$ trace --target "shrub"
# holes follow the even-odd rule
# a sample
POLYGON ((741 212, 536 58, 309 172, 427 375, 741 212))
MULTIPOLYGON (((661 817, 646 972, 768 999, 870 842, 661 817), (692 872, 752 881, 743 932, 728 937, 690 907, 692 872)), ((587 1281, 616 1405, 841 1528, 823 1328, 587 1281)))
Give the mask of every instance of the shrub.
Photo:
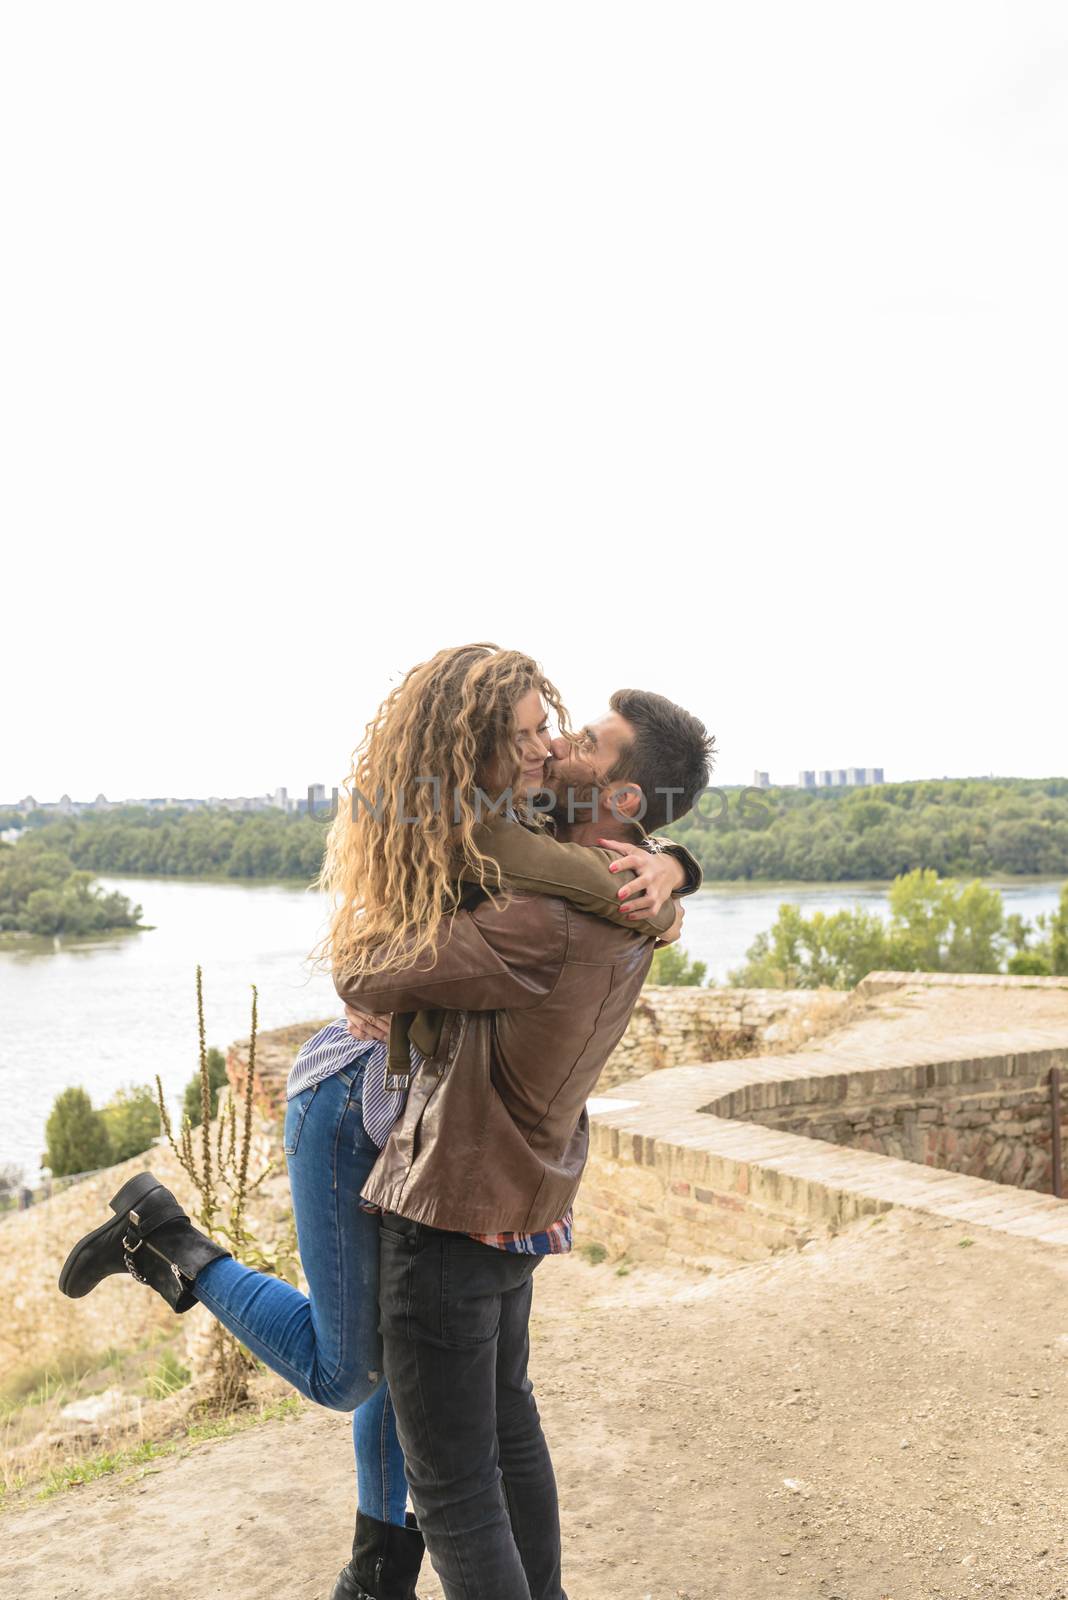
POLYGON ((1023 975, 1046 976, 1050 975, 1050 965, 1043 955, 1031 950, 1017 952, 1008 960, 1007 971, 1013 975, 1023 975))
MULTIPOLYGON (((206 1055, 207 1072, 210 1089, 210 1121, 216 1117, 219 1089, 228 1083, 224 1053, 213 1047, 208 1049, 206 1055)), ((197 1071, 185 1088, 183 1107, 183 1117, 188 1119, 191 1127, 201 1126, 203 1119, 203 1097, 201 1072, 197 1071)))
POLYGON ((650 985, 669 986, 703 986, 707 969, 706 963, 688 957, 685 951, 676 942, 657 950, 654 954, 647 981, 650 985))
POLYGON ((56 1177, 94 1170, 109 1165, 111 1160, 110 1137, 103 1116, 93 1108, 89 1095, 82 1087, 71 1087, 61 1092, 56 1098, 46 1124, 46 1163, 56 1177))
POLYGON ((161 1131, 159 1113, 154 1090, 149 1085, 130 1085, 119 1089, 101 1112, 109 1134, 112 1162, 118 1163, 151 1148, 161 1131))

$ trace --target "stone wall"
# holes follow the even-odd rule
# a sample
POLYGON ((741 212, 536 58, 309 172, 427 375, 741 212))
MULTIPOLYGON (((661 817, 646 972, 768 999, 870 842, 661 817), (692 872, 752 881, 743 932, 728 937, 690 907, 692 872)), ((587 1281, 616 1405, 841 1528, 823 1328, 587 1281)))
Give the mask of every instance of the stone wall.
POLYGON ((624 1037, 606 1065, 598 1085, 603 1089, 689 1060, 730 1059, 800 1043, 829 1024, 850 999, 847 991, 750 989, 648 986, 643 989, 624 1037))
MULTIPOLYGON (((845 1095, 837 1094, 830 1105, 789 1107, 745 1114, 769 1127, 1020 1187, 1050 1192, 1052 1119, 1049 1068, 1015 1073, 1015 1059, 994 1057, 988 1067, 993 1076, 979 1082, 967 1076, 960 1081, 884 1093, 874 1098, 866 1094, 863 1082, 848 1082, 845 1095)), ((1068 1120, 1068 1074, 1061 1088, 1061 1122, 1068 1120)), ((953 1074, 971 1068, 968 1062, 946 1064, 953 1074)))
MULTIPOLYGON (((279 1124, 284 1117, 286 1081, 294 1059, 302 1043, 324 1026, 327 1018, 260 1033, 257 1038, 257 1057, 254 1090, 254 1102, 260 1115, 279 1124)), ((244 1093, 247 1072, 249 1039, 242 1039, 231 1044, 227 1053, 226 1068, 231 1089, 239 1100, 244 1093)))
MULTIPOLYGON (((688 1059, 732 1058, 798 1045, 830 1024, 849 1000, 848 991, 709 989, 694 987, 644 987, 624 1037, 606 1065, 598 1085, 601 1090, 688 1059)), ((324 1024, 322 1019, 265 1033, 258 1036, 255 1099, 260 1110, 269 1117, 280 1118, 284 1112, 286 1078, 300 1045, 324 1024)), ((246 1078, 248 1039, 232 1043, 227 1056, 227 1075, 235 1093, 241 1095, 246 1078)))
MULTIPOLYGON (((601 1243, 617 1256, 705 1264, 731 1257, 751 1261, 895 1204, 1068 1247, 1068 1201, 1035 1190, 1049 1181, 1050 1069, 1057 1065, 1068 1078, 1068 979, 876 973, 861 983, 839 1015, 839 1024, 797 1052, 672 1067, 628 1082, 598 1102, 591 1115, 591 1155, 576 1211, 576 1240, 601 1243), (1013 1175, 1030 1186, 1027 1192, 1007 1181, 1013 1175)), ((1068 1102, 1062 1090, 1062 1125, 1068 1102)), ((1068 1154, 1068 1126, 1061 1127, 1068 1154)))

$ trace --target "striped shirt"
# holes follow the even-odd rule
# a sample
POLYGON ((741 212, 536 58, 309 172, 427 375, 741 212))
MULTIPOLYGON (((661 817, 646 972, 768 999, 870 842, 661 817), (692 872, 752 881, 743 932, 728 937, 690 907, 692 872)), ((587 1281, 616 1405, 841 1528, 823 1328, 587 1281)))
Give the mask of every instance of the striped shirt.
MULTIPOLYGON (((327 1024, 301 1047, 287 1080, 287 1100, 358 1061, 363 1072, 362 1111, 364 1126, 369 1137, 381 1150, 402 1111, 406 1097, 406 1090, 388 1090, 385 1081, 388 1050, 385 1041, 357 1041, 348 1032, 345 1018, 327 1024)), ((563 1219, 534 1234, 507 1232, 471 1235, 475 1240, 510 1253, 541 1255, 568 1253, 572 1247, 572 1212, 570 1207, 563 1219)), ((421 1056, 412 1044, 410 1048, 413 1071, 422 1064, 421 1056)))

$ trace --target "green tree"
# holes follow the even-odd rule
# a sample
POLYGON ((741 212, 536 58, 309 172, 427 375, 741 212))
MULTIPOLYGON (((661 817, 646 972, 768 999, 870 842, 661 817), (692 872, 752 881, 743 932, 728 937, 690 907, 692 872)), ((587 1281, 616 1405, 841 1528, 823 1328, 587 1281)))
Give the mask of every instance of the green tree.
POLYGON ((655 951, 646 982, 651 985, 668 986, 704 986, 707 965, 703 961, 689 958, 684 950, 675 942, 655 951))
POLYGON ((112 1163, 118 1163, 149 1149, 161 1132, 159 1115, 154 1088, 148 1085, 129 1085, 118 1090, 101 1112, 109 1135, 112 1163))
POLYGON ((886 965, 887 931, 879 916, 856 907, 833 913, 816 912, 806 920, 797 904, 781 903, 773 928, 759 935, 749 949, 745 966, 730 973, 730 982, 736 986, 784 988, 853 987, 868 972, 886 965))
POLYGON ((1019 913, 1014 912, 1008 915, 1005 920, 1005 936, 1007 941, 1011 946, 1014 952, 1021 953, 1027 951, 1034 931, 1033 925, 1029 922, 1019 913))
POLYGON ((71 1087, 61 1092, 56 1098, 46 1124, 46 1149, 45 1163, 57 1177, 94 1170, 110 1165, 111 1153, 108 1130, 101 1113, 93 1108, 89 1095, 82 1087, 71 1087))
POLYGON ((891 915, 889 925, 860 908, 804 917, 798 904, 780 904, 775 924, 751 944, 745 965, 729 974, 732 984, 749 987, 854 987, 868 972, 882 968, 901 971, 998 972, 1006 945, 1004 910, 1000 894, 977 880, 963 886, 930 870, 918 869, 895 878, 889 893, 891 915))
POLYGON ((942 879, 931 869, 917 869, 896 879, 890 888, 891 930, 887 964, 893 970, 989 973, 999 971, 1004 950, 1004 912, 1000 893, 976 880, 962 887, 954 879, 942 879))
POLYGON ((58 824, 44 829, 25 830, 17 845, 0 850, 0 929, 27 932, 38 936, 75 935, 137 925, 142 912, 118 892, 106 893, 93 883, 92 872, 76 870, 69 856, 56 846, 67 838, 58 824))
POLYGON ((1053 975, 1068 975, 1068 883, 1062 887, 1058 908, 1050 920, 1050 969, 1053 975))
MULTIPOLYGON (((207 1049, 206 1064, 211 1093, 211 1119, 216 1116, 219 1091, 228 1081, 224 1054, 214 1047, 207 1049)), ((193 1128, 202 1124, 202 1083, 200 1071, 191 1078, 185 1089, 183 1103, 183 1114, 193 1128)))

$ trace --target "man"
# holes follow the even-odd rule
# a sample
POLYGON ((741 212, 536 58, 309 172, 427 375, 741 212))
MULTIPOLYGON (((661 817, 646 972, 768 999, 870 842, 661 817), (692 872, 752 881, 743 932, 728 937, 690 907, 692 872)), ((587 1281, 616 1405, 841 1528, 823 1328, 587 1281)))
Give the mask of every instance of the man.
MULTIPOLYGON (((566 1223, 588 1153, 587 1097, 627 1023, 652 959, 652 940, 545 895, 518 894, 457 913, 443 932, 431 961, 403 971, 373 971, 338 989, 352 1013, 411 1013, 448 1008, 435 1048, 412 1083, 406 1107, 363 1194, 382 1211, 380 1308, 384 1359, 419 1524, 449 1600, 561 1600, 559 1519, 554 1478, 527 1372, 532 1275, 542 1255, 569 1246, 566 1223)), ((686 811, 707 780, 712 743, 701 724, 660 696, 621 690, 606 717, 586 728, 577 746, 559 745, 547 781, 566 811, 569 786, 597 804, 596 817, 568 829, 571 843, 637 842, 639 815, 650 828, 686 811)))

